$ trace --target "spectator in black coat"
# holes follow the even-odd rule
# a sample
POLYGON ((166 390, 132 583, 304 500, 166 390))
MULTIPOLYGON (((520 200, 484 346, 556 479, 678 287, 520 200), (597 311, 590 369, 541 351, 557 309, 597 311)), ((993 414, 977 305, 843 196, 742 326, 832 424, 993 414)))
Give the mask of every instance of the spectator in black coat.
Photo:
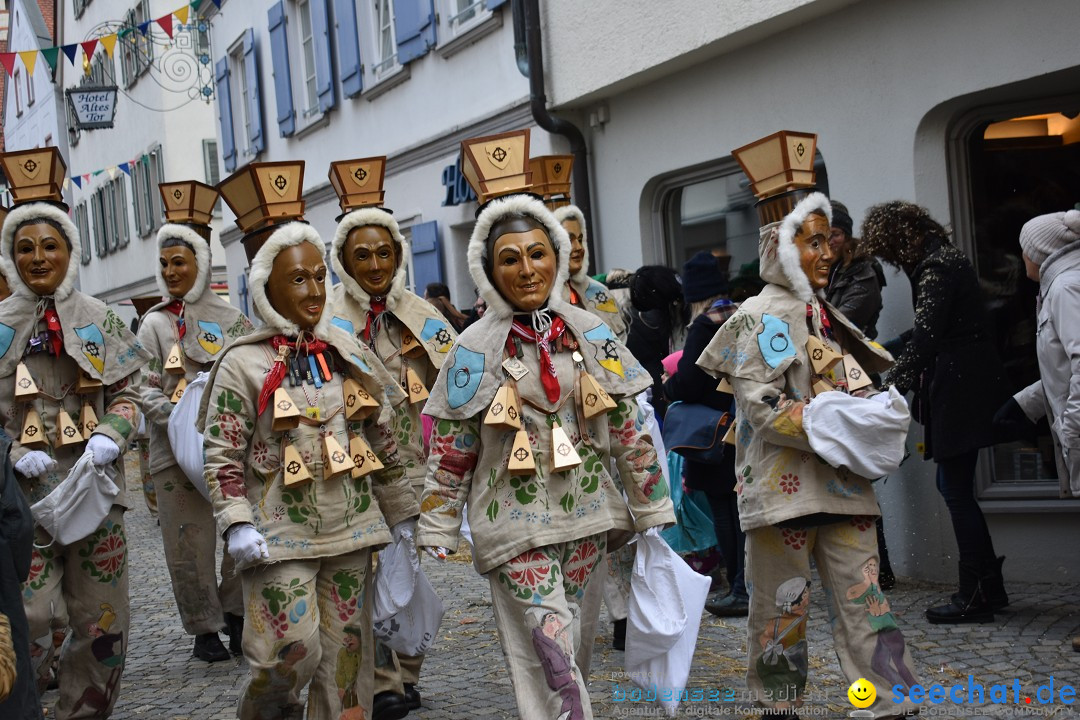
POLYGON ((653 378, 652 401, 658 417, 663 418, 667 404, 663 391, 663 371, 662 360, 671 353, 682 348, 687 320, 681 282, 677 273, 666 266, 653 265, 640 267, 631 278, 630 291, 632 307, 627 347, 653 378))

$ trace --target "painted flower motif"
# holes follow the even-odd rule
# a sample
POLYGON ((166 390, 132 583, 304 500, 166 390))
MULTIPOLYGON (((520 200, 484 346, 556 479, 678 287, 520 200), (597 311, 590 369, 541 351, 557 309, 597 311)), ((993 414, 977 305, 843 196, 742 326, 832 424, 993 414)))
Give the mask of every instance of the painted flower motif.
POLYGON ((254 462, 259 465, 265 465, 267 459, 269 455, 269 448, 265 443, 258 441, 252 445, 252 458, 254 462))
POLYGON ((532 550, 524 553, 510 562, 514 568, 509 573, 509 578, 517 584, 534 590, 545 581, 550 573, 550 562, 546 555, 538 550, 532 550))
POLYGON ((109 534, 95 547, 92 556, 92 561, 102 574, 113 576, 117 574, 124 564, 124 541, 118 534, 109 534))
POLYGON ((229 498, 236 498, 245 497, 245 480, 243 467, 231 464, 221 467, 218 471, 216 479, 223 495, 229 498))
POLYGON ((851 525, 856 528, 860 532, 865 532, 875 525, 875 518, 868 516, 855 516, 851 518, 851 525))
POLYGON ((518 508, 513 508, 510 512, 509 516, 513 520, 520 519, 522 515, 522 511, 518 508))
POLYGON ((242 430, 242 423, 236 414, 230 412, 218 415, 216 424, 219 429, 220 437, 227 442, 233 447, 236 448, 241 446, 242 430))
POLYGON ((544 525, 551 525, 551 516, 549 512, 545 512, 540 514, 540 523, 544 525))
POLYGON ((538 519, 538 514, 535 512, 529 512, 526 516, 526 522, 531 523, 535 523, 538 519))
POLYGON ((566 564, 564 571, 567 579, 579 586, 583 585, 596 562, 599 550, 596 544, 591 541, 584 541, 577 547, 566 564))
POLYGON ((787 495, 791 495, 798 491, 800 487, 800 481, 797 475, 793 474, 783 474, 779 481, 780 490, 787 495))
POLYGON ((808 538, 808 533, 804 530, 796 530, 788 528, 782 528, 781 533, 785 544, 794 550, 800 550, 806 545, 808 538))

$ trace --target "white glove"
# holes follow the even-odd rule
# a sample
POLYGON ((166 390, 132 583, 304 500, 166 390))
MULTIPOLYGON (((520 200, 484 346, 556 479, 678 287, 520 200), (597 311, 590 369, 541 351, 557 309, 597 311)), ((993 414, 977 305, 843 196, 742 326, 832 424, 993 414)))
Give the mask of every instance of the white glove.
POLYGON ((450 554, 450 550, 444 547, 438 546, 424 546, 423 551, 433 558, 439 561, 445 561, 447 556, 450 554))
POLYGON ((14 464, 14 469, 27 478, 34 477, 44 477, 48 471, 57 468, 57 462, 46 453, 38 450, 30 450, 18 461, 14 464))
POLYGON ((408 519, 400 522, 390 528, 391 535, 394 541, 399 541, 404 537, 414 538, 416 522, 414 519, 408 519))
POLYGON ((653 526, 648 528, 644 531, 643 535, 647 537, 661 537, 661 526, 653 526))
POLYGON ((238 523, 231 528, 227 534, 228 548, 229 553, 234 559, 238 567, 243 568, 270 557, 265 539, 250 523, 238 523))
POLYGON ((87 449, 93 453, 93 464, 99 467, 109 464, 116 460, 120 453, 120 448, 112 439, 105 435, 95 433, 91 437, 87 444, 87 449))

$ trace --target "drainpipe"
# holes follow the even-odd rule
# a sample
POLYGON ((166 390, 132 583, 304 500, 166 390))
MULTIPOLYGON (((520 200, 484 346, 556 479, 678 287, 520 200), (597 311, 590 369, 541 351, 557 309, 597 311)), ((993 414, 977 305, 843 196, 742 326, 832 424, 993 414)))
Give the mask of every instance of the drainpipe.
POLYGON ((539 0, 520 0, 523 7, 532 116, 540 127, 550 133, 564 136, 569 140, 574 160, 572 175, 574 191, 573 200, 584 216, 588 239, 590 264, 594 266, 596 260, 594 227, 592 222, 587 147, 582 132, 572 123, 548 112, 545 90, 539 0))

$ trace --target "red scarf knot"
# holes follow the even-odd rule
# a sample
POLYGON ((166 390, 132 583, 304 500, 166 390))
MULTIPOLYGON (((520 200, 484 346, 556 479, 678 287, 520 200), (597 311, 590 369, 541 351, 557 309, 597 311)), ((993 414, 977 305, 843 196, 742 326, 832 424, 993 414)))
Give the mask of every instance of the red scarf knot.
POLYGON ((284 335, 277 335, 270 338, 270 343, 279 354, 274 360, 265 380, 259 395, 257 413, 260 417, 276 390, 280 387, 288 371, 288 355, 282 357, 280 351, 283 347, 288 348, 290 354, 295 354, 301 349, 307 354, 315 354, 325 351, 328 347, 326 342, 314 338, 304 341, 300 341, 295 338, 289 338, 284 335))
POLYGON ((386 311, 386 303, 385 298, 381 299, 371 298, 370 303, 370 308, 367 314, 367 318, 364 333, 365 342, 370 344, 373 325, 379 316, 386 311))
POLYGON ((44 317, 46 324, 50 346, 50 351, 52 355, 59 357, 63 346, 63 337, 62 330, 58 315, 54 308, 49 308, 44 311, 44 317))
POLYGON ((555 368, 550 352, 550 344, 559 339, 567 329, 561 317, 555 317, 549 329, 542 336, 533 329, 514 319, 511 326, 511 333, 515 336, 526 342, 537 344, 540 355, 541 381, 549 402, 557 403, 561 396, 561 391, 555 368))
POLYGON ((177 316, 176 325, 177 323, 178 337, 181 341, 185 337, 186 331, 186 325, 184 317, 184 311, 185 305, 183 300, 175 299, 165 306, 164 310, 177 316))

